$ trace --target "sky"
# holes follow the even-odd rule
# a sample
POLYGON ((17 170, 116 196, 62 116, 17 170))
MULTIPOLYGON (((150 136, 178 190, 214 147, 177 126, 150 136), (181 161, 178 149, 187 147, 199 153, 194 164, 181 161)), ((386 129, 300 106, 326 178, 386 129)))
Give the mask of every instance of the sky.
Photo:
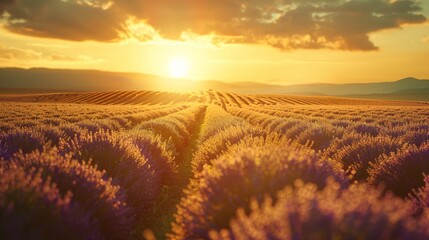
POLYGON ((248 81, 279 84, 373 82, 398 80, 407 77, 429 79, 429 0, 418 1, 408 0, 173 0, 0 0, 0 67, 90 69, 124 72, 134 72, 185 79, 236 82, 248 81))

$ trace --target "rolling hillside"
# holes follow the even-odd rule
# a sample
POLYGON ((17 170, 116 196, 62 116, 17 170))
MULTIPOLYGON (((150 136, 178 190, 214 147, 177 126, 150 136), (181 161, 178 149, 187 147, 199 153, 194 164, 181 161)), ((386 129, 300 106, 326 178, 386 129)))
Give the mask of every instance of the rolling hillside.
POLYGON ((89 70, 70 70, 48 69, 35 68, 26 70, 17 68, 0 68, 0 93, 17 93, 21 91, 25 93, 56 92, 93 92, 146 90, 155 91, 188 91, 186 92, 198 91, 213 90, 246 94, 280 94, 314 96, 333 96, 384 99, 409 100, 429 101, 429 94, 420 89, 429 89, 429 80, 421 80, 413 78, 407 78, 397 81, 391 82, 369 83, 334 84, 312 84, 284 86, 250 82, 239 82, 229 83, 211 80, 203 81, 180 80, 150 75, 135 73, 120 73, 89 70))
POLYGON ((429 101, 429 88, 424 88, 420 89, 415 89, 403 90, 395 92, 383 94, 370 94, 354 95, 350 95, 344 97, 355 98, 377 99, 403 100, 420 101, 429 101))
POLYGON ((187 93, 178 93, 155 91, 122 91, 100 92, 62 93, 32 94, 4 95, 0 97, 0 101, 25 102, 62 103, 94 104, 105 105, 146 105, 169 104, 185 103, 212 104, 218 105, 224 108, 227 106, 240 106, 280 105, 278 104, 287 105, 391 105, 395 106, 404 105, 426 105, 429 103, 423 102, 403 101, 383 100, 361 99, 325 96, 298 96, 265 94, 239 94, 211 90, 207 91, 199 91, 187 93))

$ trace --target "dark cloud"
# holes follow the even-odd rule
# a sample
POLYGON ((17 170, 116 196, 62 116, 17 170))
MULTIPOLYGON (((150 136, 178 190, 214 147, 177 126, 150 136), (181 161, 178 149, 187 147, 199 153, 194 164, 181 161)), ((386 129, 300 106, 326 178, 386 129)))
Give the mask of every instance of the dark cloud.
POLYGON ((382 30, 398 28, 405 24, 423 23, 427 20, 421 13, 419 3, 413 0, 237 0, 78 0, 16 0, 13 5, 11 0, 0 0, 0 10, 6 11, 9 17, 5 26, 9 31, 28 35, 75 40, 117 41, 132 34, 126 24, 127 20, 131 18, 138 21, 144 21, 156 30, 165 39, 180 39, 184 31, 199 35, 214 34, 227 37, 228 41, 239 42, 268 44, 281 49, 312 48, 310 49, 327 48, 353 50, 374 50, 378 48, 370 41, 368 34, 382 30))
POLYGON ((40 37, 55 38, 77 41, 91 40, 102 41, 112 41, 119 40, 121 32, 125 32, 124 23, 127 17, 113 9, 103 9, 102 5, 89 4, 94 1, 58 0, 15 0, 14 4, 6 5, 5 9, 7 18, 6 29, 15 33, 40 37))
POLYGON ((6 6, 11 5, 15 3, 15 0, 0 0, 0 11, 3 11, 6 6))

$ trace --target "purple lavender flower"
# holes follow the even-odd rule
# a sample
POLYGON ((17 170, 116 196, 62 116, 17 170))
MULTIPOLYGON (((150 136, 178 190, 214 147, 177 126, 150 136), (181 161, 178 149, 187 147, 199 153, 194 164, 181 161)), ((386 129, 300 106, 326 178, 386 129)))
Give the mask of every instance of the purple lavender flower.
POLYGON ((396 153, 388 155, 384 155, 370 171, 369 184, 376 186, 383 183, 387 190, 394 192, 397 196, 405 197, 415 189, 422 187, 424 184, 423 174, 429 174, 429 163, 428 159, 429 155, 429 142, 419 147, 412 145, 396 153))
POLYGON ((185 191, 185 195, 179 204, 173 227, 172 239, 189 239, 208 238, 209 229, 220 229, 228 227, 230 221, 238 208, 248 208, 251 198, 255 198, 259 201, 263 200, 266 195, 274 196, 277 191, 288 185, 293 185, 297 179, 301 179, 305 182, 312 182, 322 189, 325 185, 327 178, 332 176, 347 186, 343 175, 327 162, 320 160, 314 152, 297 146, 287 145, 266 144, 261 147, 248 147, 235 154, 226 155, 214 161, 212 167, 207 167, 193 180, 185 191))
POLYGON ((133 218, 133 216, 126 204, 126 197, 124 192, 119 187, 112 184, 111 179, 107 179, 104 173, 99 171, 88 163, 80 163, 69 156, 63 157, 58 154, 56 150, 53 150, 43 153, 34 152, 26 155, 19 154, 7 163, 7 171, 14 171, 18 168, 22 168, 27 172, 33 169, 40 169, 41 177, 45 179, 51 178, 58 188, 61 194, 65 194, 70 191, 73 196, 69 204, 73 207, 78 208, 83 212, 88 215, 90 222, 98 226, 104 239, 111 239, 126 238, 130 236, 133 218))
POLYGON ((124 135, 101 131, 94 133, 88 133, 80 136, 65 144, 59 148, 63 155, 70 153, 74 159, 87 162, 91 161, 91 164, 96 165, 98 169, 106 171, 107 176, 112 177, 115 184, 119 184, 125 190, 129 204, 139 215, 139 217, 144 218, 148 217, 151 207, 161 191, 161 184, 162 180, 159 173, 150 164, 146 158, 142 156, 139 149, 128 139, 124 139, 124 135))
POLYGON ((6 159, 10 159, 14 153, 18 153, 20 150, 24 153, 28 153, 37 150, 41 151, 49 145, 47 139, 39 132, 31 129, 25 128, 19 128, 10 131, 6 133, 0 133, 0 158, 6 159))
POLYGON ((42 172, 33 169, 26 171, 19 167, 12 170, 0 167, 0 238, 3 239, 92 239, 101 239, 97 226, 89 221, 88 215, 70 204, 72 197, 70 192, 61 195, 55 184, 51 183, 50 177, 45 180, 41 177, 42 172))
POLYGON ((392 152, 396 152, 402 148, 401 142, 397 139, 393 139, 389 137, 371 137, 365 136, 352 143, 352 145, 347 146, 343 147, 336 152, 333 156, 333 160, 343 165, 344 170, 349 172, 352 176, 353 180, 365 181, 369 176, 367 172, 371 164, 375 163, 378 158, 384 154, 388 154, 392 152))
POLYGON ((277 199, 269 198, 262 204, 254 200, 250 204, 252 209, 250 213, 242 209, 238 211, 237 216, 230 224, 230 230, 215 230, 210 233, 211 239, 347 239, 429 239, 428 224, 417 224, 408 214, 407 210, 409 206, 406 202, 391 196, 382 196, 382 192, 373 190, 363 185, 352 185, 348 190, 339 190, 339 184, 331 183, 322 191, 317 191, 317 187, 313 184, 301 185, 295 188, 287 187, 279 193, 277 199))

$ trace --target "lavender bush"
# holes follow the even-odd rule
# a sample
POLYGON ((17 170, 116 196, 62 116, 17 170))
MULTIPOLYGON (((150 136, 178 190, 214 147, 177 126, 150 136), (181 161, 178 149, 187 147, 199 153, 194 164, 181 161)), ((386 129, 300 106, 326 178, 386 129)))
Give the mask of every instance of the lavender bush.
POLYGON ((346 183, 343 175, 327 162, 321 161, 313 151, 286 145, 282 146, 268 145, 261 147, 244 149, 240 152, 222 157, 213 162, 213 167, 204 169, 198 177, 190 183, 179 205, 173 226, 172 239, 190 239, 207 238, 210 229, 220 229, 228 227, 229 222, 239 207, 248 208, 250 199, 255 198, 262 202, 265 195, 274 196, 277 191, 288 185, 292 185, 299 178, 306 182, 313 182, 321 188, 325 186, 325 181, 329 176, 333 176, 344 184, 346 183))
POLYGON ((230 230, 212 231, 210 235, 212 239, 356 239, 386 239, 425 239, 429 238, 428 224, 417 224, 408 214, 407 210, 410 205, 392 196, 381 197, 382 193, 361 185, 352 185, 348 190, 339 190, 339 184, 331 183, 322 191, 317 191, 317 187, 313 184, 301 185, 295 188, 288 187, 279 193, 277 199, 269 198, 262 204, 254 200, 251 204, 252 211, 248 214, 244 209, 239 210, 235 219, 231 221, 230 230))
POLYGON ((98 167, 98 169, 105 170, 108 176, 113 178, 115 182, 125 189, 130 206, 134 208, 142 218, 150 211, 151 206, 158 196, 161 188, 161 179, 159 175, 153 168, 145 157, 140 154, 140 150, 129 140, 123 139, 120 134, 117 134, 101 131, 94 133, 88 133, 76 138, 71 141, 63 143, 60 148, 62 153, 65 154, 71 153, 72 157, 80 161, 90 162, 98 167))
POLYGON ((397 153, 393 153, 389 155, 384 155, 382 159, 380 159, 376 165, 374 165, 370 172, 369 183, 375 186, 382 184, 387 188, 385 189, 392 191, 398 196, 405 197, 415 189, 424 186, 423 174, 429 174, 429 142, 419 147, 412 145, 397 153))
POLYGON ((0 133, 0 158, 6 159, 10 159, 14 154, 20 151, 24 153, 28 153, 37 150, 42 151, 49 145, 49 141, 39 132, 31 129, 25 128, 19 128, 10 131, 6 133, 0 133))
POLYGON ((55 184, 51 183, 50 177, 46 180, 43 179, 40 172, 33 169, 29 171, 25 171, 19 168, 14 168, 13 171, 0 167, 0 239, 38 239, 42 240, 49 239, 101 239, 97 226, 90 223, 87 214, 79 209, 70 205, 72 194, 68 192, 62 196, 55 184))
POLYGON ((77 208, 86 213, 91 224, 98 227, 104 239, 111 239, 126 238, 131 236, 131 229, 133 221, 133 215, 131 211, 127 206, 125 193, 119 187, 112 184, 111 179, 107 179, 104 173, 99 171, 88 163, 80 163, 69 156, 63 157, 55 150, 42 153, 35 152, 26 155, 22 154, 16 155, 12 160, 7 163, 7 171, 14 171, 21 168, 28 172, 34 169, 40 169, 40 174, 43 179, 52 178, 61 194, 71 193, 72 197, 69 203, 71 207, 77 208))

